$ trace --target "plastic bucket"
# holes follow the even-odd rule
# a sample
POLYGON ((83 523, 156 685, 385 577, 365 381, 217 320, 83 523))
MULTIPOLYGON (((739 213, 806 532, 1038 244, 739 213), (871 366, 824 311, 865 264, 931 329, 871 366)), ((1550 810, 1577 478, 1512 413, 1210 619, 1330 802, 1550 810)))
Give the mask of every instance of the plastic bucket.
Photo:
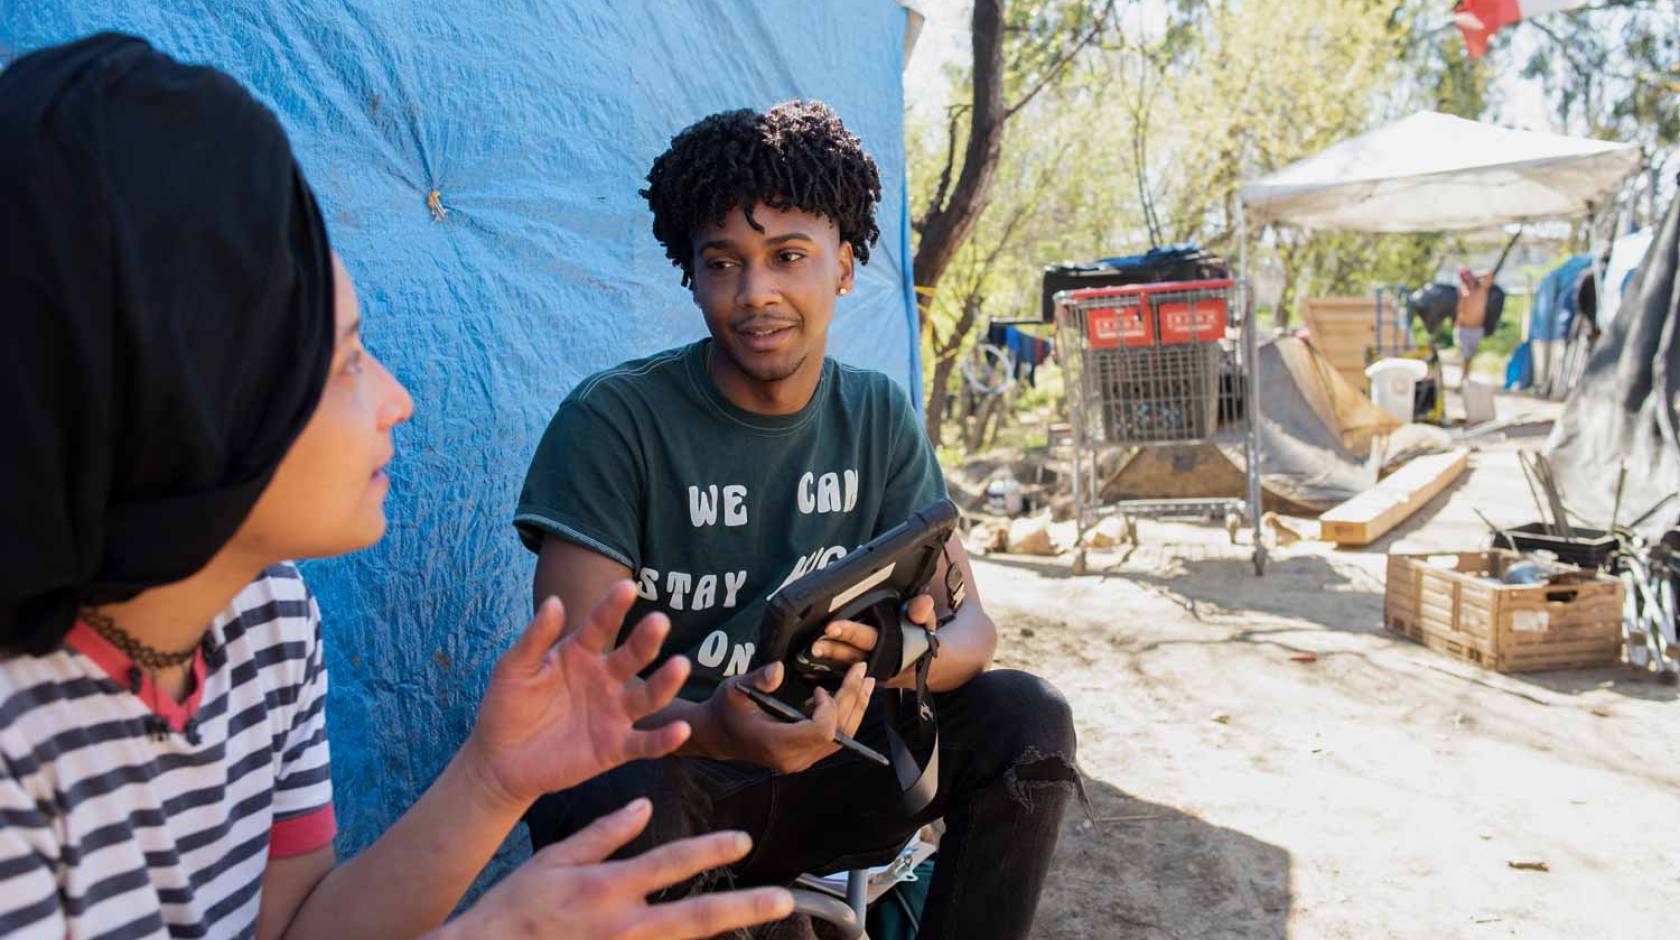
POLYGON ((1413 417, 1415 386, 1428 374, 1428 365, 1419 359, 1388 358, 1377 361, 1366 368, 1365 373, 1370 381, 1372 400, 1378 407, 1404 422, 1410 422, 1413 417))

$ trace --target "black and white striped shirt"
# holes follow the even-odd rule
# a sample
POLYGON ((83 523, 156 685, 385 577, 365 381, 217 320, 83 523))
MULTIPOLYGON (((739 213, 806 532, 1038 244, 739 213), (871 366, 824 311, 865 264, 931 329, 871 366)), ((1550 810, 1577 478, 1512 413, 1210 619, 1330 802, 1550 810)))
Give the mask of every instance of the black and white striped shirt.
POLYGON ((190 698, 179 703, 158 692, 126 656, 79 622, 58 652, 44 656, 0 659, 0 938, 115 940, 252 937, 267 860, 310 852, 329 844, 335 832, 324 709, 326 689, 318 607, 293 565, 270 567, 217 616, 193 666, 197 680, 190 698))

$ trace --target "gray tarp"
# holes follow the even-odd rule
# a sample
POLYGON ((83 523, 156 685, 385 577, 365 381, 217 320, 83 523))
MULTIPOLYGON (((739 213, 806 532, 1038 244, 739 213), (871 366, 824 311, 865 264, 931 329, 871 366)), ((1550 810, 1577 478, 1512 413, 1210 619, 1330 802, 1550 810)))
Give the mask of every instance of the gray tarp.
MULTIPOLYGON (((1672 202, 1642 262, 1622 295, 1620 308, 1591 357, 1547 445, 1569 508, 1600 528, 1610 520, 1619 468, 1625 465, 1628 472, 1620 521, 1629 522, 1667 494, 1680 492, 1680 419, 1680 282, 1675 275, 1680 264, 1680 200, 1672 202)), ((1645 527, 1647 535, 1673 524, 1680 515, 1680 504, 1671 503, 1645 527)))

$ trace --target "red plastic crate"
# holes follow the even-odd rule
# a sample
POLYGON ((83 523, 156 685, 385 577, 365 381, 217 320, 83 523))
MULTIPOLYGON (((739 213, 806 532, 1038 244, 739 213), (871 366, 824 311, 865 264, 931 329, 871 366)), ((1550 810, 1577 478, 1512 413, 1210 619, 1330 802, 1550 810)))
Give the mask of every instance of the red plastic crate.
POLYGON ((1161 344, 1167 345, 1217 341, 1224 336, 1228 320, 1228 305, 1223 298, 1209 297, 1192 300, 1160 299, 1155 302, 1161 344))
POLYGON ((1223 337, 1229 322, 1229 306, 1226 293, 1235 283, 1230 279, 1152 283, 1070 291, 1066 296, 1070 302, 1083 305, 1099 300, 1114 300, 1114 307, 1086 308, 1085 318, 1088 341, 1093 348, 1140 347, 1212 342, 1223 337))
POLYGON ((1109 307, 1086 310, 1086 329, 1091 348, 1143 347, 1154 344, 1153 318, 1145 315, 1145 307, 1140 303, 1121 307, 1109 307))

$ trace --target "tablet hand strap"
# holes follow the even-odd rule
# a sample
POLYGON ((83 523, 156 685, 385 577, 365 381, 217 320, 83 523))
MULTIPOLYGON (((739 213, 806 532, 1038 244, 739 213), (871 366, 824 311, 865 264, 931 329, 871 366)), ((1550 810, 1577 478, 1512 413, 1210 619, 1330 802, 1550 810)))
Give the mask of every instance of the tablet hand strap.
POLYGON ((889 756, 906 810, 912 814, 919 813, 930 804, 937 793, 939 776, 939 739, 936 715, 927 682, 932 662, 938 653, 939 641, 936 634, 902 620, 901 629, 905 637, 904 648, 912 647, 911 637, 920 637, 924 647, 914 660, 916 681, 915 691, 914 737, 926 742, 929 756, 926 765, 919 764, 901 729, 900 707, 909 692, 888 689, 883 699, 889 756))

